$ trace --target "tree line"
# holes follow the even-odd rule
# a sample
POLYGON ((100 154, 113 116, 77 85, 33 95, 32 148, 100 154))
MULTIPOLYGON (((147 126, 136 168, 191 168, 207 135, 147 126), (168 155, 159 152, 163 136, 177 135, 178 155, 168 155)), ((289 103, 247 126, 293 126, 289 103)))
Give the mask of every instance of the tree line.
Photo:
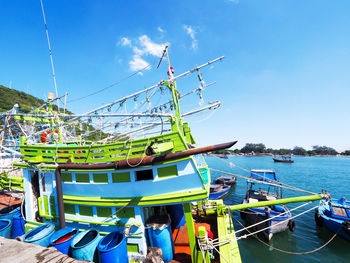
POLYGON ((305 156, 326 155, 336 155, 340 154, 346 156, 350 156, 350 149, 343 152, 338 152, 333 148, 326 146, 320 146, 318 145, 312 146, 312 150, 307 150, 300 146, 296 146, 292 149, 283 148, 277 149, 268 148, 262 143, 248 143, 240 149, 228 150, 222 150, 213 152, 219 154, 250 154, 254 153, 255 154, 266 154, 283 155, 287 155, 289 154, 305 156))

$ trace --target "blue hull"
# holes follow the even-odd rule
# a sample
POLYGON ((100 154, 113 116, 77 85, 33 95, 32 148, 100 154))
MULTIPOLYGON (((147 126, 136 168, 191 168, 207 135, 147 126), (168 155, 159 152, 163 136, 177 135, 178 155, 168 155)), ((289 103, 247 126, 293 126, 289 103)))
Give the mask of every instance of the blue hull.
POLYGON ((212 200, 223 198, 224 196, 228 194, 231 189, 231 187, 228 187, 228 188, 221 191, 216 192, 214 193, 210 193, 209 195, 209 199, 212 200))
POLYGON ((251 229, 249 230, 250 232, 259 231, 265 229, 262 233, 268 241, 272 238, 274 234, 287 230, 289 227, 289 222, 292 216, 288 209, 284 208, 285 210, 280 212, 276 211, 270 210, 268 214, 265 213, 265 208, 252 208, 246 209, 241 211, 241 218, 245 221, 247 225, 252 225, 260 223, 251 229), (260 222, 261 222, 269 218, 271 219, 261 224, 260 222), (283 212, 287 212, 285 214, 281 215, 283 212))
POLYGON ((316 214, 315 216, 316 222, 319 226, 323 226, 332 232, 337 234, 345 239, 350 240, 350 229, 344 226, 345 222, 350 221, 350 203, 343 200, 336 200, 331 202, 322 200, 319 206, 316 210, 316 214))

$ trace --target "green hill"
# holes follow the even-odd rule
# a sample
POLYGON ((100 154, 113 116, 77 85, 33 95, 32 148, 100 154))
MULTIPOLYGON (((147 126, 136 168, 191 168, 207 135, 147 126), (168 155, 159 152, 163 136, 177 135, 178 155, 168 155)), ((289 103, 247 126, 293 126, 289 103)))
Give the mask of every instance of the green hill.
MULTIPOLYGON (((18 104, 21 108, 38 107, 44 104, 45 100, 39 99, 31 95, 24 92, 13 89, 8 88, 2 85, 0 85, 0 112, 7 111, 13 108, 14 104, 18 104)), ((53 105, 53 109, 57 109, 57 105, 53 105)), ((69 114, 73 114, 69 111, 65 111, 69 114)))

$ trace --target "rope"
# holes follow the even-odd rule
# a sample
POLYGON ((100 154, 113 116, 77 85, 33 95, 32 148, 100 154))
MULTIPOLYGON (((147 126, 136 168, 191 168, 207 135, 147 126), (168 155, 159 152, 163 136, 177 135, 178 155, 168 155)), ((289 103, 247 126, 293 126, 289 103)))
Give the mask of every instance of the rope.
MULTIPOLYGON (((326 246, 336 237, 339 230, 328 240, 328 241, 321 246, 313 250, 309 251, 299 252, 295 252, 283 250, 272 246, 272 245, 269 244, 260 239, 258 236, 254 235, 255 238, 262 243, 270 248, 280 252, 283 253, 293 255, 302 255, 311 254, 320 250, 326 246)), ((244 226, 238 219, 234 218, 240 225, 244 227, 244 226)), ((250 233, 251 233, 248 229, 247 231, 250 233)))
POLYGON ((120 80, 106 87, 89 94, 81 97, 70 100, 66 103, 70 103, 78 101, 86 98, 97 94, 102 92, 110 88, 118 85, 132 77, 136 75, 149 68, 157 62, 153 62, 152 64, 149 64, 140 70, 137 71, 132 74, 127 76, 128 77, 123 78, 120 80))
MULTIPOLYGON (((281 216, 287 213, 291 213, 289 212, 296 210, 309 204, 313 202, 310 202, 312 201, 308 202, 292 209, 288 211, 282 213, 273 217, 266 219, 257 223, 244 228, 245 229, 241 229, 235 232, 235 234, 236 234, 243 231, 243 230, 247 230, 246 229, 254 227, 258 225, 266 222, 273 219, 281 216)), ((254 214, 253 212, 252 214, 254 214)), ((289 221, 289 218, 288 219, 289 221)))
MULTIPOLYGON (((292 190, 306 193, 314 195, 318 195, 318 193, 316 193, 301 189, 287 184, 272 180, 271 181, 276 183, 264 182, 264 184, 270 185, 288 189, 292 190)), ((218 170, 213 168, 208 168, 211 170, 225 174, 226 174, 244 179, 253 181, 257 182, 261 182, 259 180, 244 176, 218 170)), ((261 175, 255 174, 257 175, 261 177, 261 175)), ((246 170, 244 168, 239 168, 242 169, 246 170)), ((233 163, 232 165, 235 166, 233 163)), ((238 169, 239 167, 236 166, 238 169)), ((219 158, 220 160, 222 159, 220 158, 219 158)), ((248 171, 249 172, 251 171, 245 170, 248 171)))
MULTIPOLYGON (((252 233, 249 231, 247 231, 251 234, 241 236, 241 237, 234 239, 237 241, 241 239, 246 238, 252 235, 254 235, 258 233, 262 232, 270 228, 270 226, 267 227, 260 230, 258 230, 252 233)), ((293 219, 313 210, 319 206, 317 205, 301 213, 291 217, 289 220, 293 219)), ((215 244, 219 245, 220 244, 224 244, 228 242, 230 242, 230 240, 227 240, 223 241, 215 243, 215 244)), ((280 225, 281 224, 285 222, 285 220, 275 224, 274 226, 280 225)))

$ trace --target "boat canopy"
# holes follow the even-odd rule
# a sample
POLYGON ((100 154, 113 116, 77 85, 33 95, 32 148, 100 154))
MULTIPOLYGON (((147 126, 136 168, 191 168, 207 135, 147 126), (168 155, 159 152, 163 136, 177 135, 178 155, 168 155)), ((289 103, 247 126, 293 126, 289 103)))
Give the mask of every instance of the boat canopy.
POLYGON ((272 170, 251 170, 250 178, 260 180, 266 182, 277 181, 276 175, 274 171, 272 170))

